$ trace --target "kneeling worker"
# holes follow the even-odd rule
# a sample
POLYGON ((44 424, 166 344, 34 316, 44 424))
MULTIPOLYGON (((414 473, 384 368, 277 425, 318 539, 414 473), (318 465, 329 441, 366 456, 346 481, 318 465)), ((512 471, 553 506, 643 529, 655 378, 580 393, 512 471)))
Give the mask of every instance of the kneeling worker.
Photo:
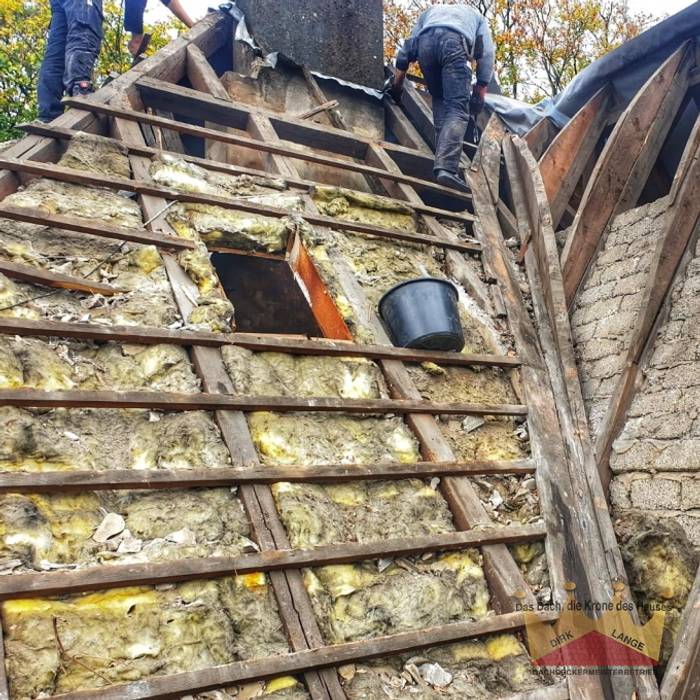
POLYGON ((398 103, 401 97, 406 73, 410 64, 417 60, 427 83, 432 99, 435 134, 435 154, 434 173, 438 183, 464 191, 468 189, 458 170, 470 113, 475 117, 483 108, 486 91, 494 70, 494 45, 486 19, 471 7, 464 5, 435 5, 421 14, 413 31, 397 54, 395 75, 388 81, 387 90, 398 103), (477 61, 476 84, 472 89, 471 61, 477 61))

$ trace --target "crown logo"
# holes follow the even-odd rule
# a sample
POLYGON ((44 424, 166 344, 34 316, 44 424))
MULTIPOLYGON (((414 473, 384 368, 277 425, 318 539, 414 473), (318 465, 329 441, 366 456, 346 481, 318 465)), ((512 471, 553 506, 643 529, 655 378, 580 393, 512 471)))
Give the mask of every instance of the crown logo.
POLYGON ((526 631, 529 651, 535 665, 543 667, 651 667, 659 662, 666 613, 662 610, 656 611, 645 625, 637 625, 630 615, 634 605, 622 595, 626 585, 619 581, 613 584, 614 595, 609 603, 583 605, 575 597, 575 583, 565 584, 566 601, 561 607, 561 615, 554 624, 541 622, 535 611, 525 611, 526 631))

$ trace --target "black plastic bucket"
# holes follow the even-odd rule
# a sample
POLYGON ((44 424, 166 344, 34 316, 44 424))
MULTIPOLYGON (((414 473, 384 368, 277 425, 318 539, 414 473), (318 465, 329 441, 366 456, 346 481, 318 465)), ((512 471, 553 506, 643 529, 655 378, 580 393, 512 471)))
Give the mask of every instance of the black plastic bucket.
POLYGON ((460 351, 464 346, 464 337, 458 314, 458 295, 456 287, 450 281, 429 277, 425 277, 400 283, 385 293, 379 301, 379 313, 395 346, 419 349, 449 351, 460 351))

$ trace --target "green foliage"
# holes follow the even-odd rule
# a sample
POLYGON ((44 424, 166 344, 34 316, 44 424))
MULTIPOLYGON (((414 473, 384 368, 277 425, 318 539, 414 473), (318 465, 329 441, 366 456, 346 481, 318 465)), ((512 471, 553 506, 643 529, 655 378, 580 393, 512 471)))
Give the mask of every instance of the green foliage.
MULTIPOLYGON (((15 126, 37 117, 36 87, 51 16, 49 2, 45 0, 0 0, 0 142, 22 135, 15 126)), ((101 53, 95 69, 95 84, 99 86, 112 72, 121 73, 128 69, 131 63, 131 57, 126 48, 128 37, 123 30, 123 6, 115 0, 106 0, 104 7, 104 39, 101 53)), ((185 27, 174 18, 156 23, 146 29, 153 35, 148 53, 156 51, 167 43, 185 27)))

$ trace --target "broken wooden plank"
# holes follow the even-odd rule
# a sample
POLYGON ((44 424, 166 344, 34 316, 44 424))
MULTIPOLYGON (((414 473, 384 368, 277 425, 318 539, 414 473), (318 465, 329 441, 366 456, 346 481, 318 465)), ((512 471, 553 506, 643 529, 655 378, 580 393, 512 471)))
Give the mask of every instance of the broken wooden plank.
POLYGON ((535 473, 535 464, 530 460, 495 461, 480 460, 467 462, 428 462, 372 464, 281 465, 201 470, 124 470, 22 473, 12 472, 0 473, 0 493, 36 493, 90 490, 182 488, 232 486, 244 484, 270 484, 282 481, 297 483, 338 483, 368 480, 428 478, 455 476, 510 475, 526 475, 535 473))
POLYGON ((552 226, 556 229, 587 163, 593 153, 607 122, 609 107, 611 100, 611 86, 607 84, 597 91, 590 99, 570 120, 555 137, 539 160, 539 167, 551 208, 552 226))
POLYGON ((53 288, 75 291, 106 296, 113 296, 125 293, 124 291, 115 287, 86 279, 54 272, 28 265, 0 260, 0 273, 16 280, 53 288))
POLYGON ((537 525, 496 527, 409 538, 385 539, 362 543, 350 542, 319 546, 308 549, 267 550, 230 557, 207 557, 120 565, 115 564, 85 567, 74 570, 33 573, 17 573, 0 577, 0 600, 45 596, 64 595, 136 585, 152 585, 214 578, 251 573, 345 564, 381 558, 419 556, 429 552, 445 552, 492 544, 514 544, 542 540, 546 534, 545 528, 537 525))
POLYGON ((529 130, 524 139, 536 160, 539 160, 557 134, 558 130, 552 121, 545 115, 529 130))
MULTIPOLYGON (((197 165, 207 170, 224 173, 234 176, 243 174, 263 178, 270 178, 269 172, 239 165, 220 162, 187 154, 180 154, 144 145, 128 144, 122 144, 128 151, 130 155, 150 157, 158 157, 162 155, 169 155, 197 165)), ((39 122, 32 122, 21 127, 25 132, 57 139, 70 140, 79 132, 72 129, 60 127, 39 122)), ((468 212, 460 211, 452 211, 429 206, 419 199, 410 205, 415 211, 450 220, 470 223, 474 221, 474 216, 468 212)), ((284 180, 288 186, 301 189, 312 190, 317 187, 327 186, 322 183, 298 177, 285 176, 284 180)), ((10 157, 10 152, 6 151, 2 154, 10 157)), ((357 192, 347 188, 343 188, 352 193, 357 192)))
MULTIPOLYGON (((364 640, 314 648, 288 654, 226 664, 207 669, 144 679, 129 683, 84 691, 76 691, 62 695, 62 700, 151 700, 178 697, 185 695, 283 675, 295 674, 395 655, 443 644, 451 643, 498 633, 512 632, 525 627, 526 622, 555 622, 559 613, 546 611, 528 614, 518 612, 486 617, 480 620, 460 622, 364 640)), ((550 700, 546 689, 538 697, 550 700)))
POLYGON ((186 240, 173 236, 166 236, 135 228, 115 226, 98 219, 81 218, 48 213, 40 208, 18 207, 0 203, 0 217, 25 222, 113 239, 127 241, 169 249, 177 250, 194 249, 196 245, 191 241, 186 240))
MULTIPOLYGON (((139 180, 106 176, 54 165, 41 164, 28 161, 18 161, 0 158, 0 167, 62 181, 97 187, 105 187, 117 190, 130 191, 138 194, 160 197, 176 201, 210 205, 269 217, 282 218, 290 216, 293 212, 252 202, 248 200, 231 198, 209 194, 204 194, 159 186, 155 183, 139 180)), ((433 236, 394 229, 388 229, 373 225, 316 214, 305 214, 305 219, 310 223, 338 230, 370 235, 459 250, 463 252, 480 252, 481 246, 477 243, 455 240, 442 240, 433 236)))
POLYGON ((688 41, 667 59, 637 94, 618 121, 598 161, 587 185, 562 255, 562 263, 567 304, 571 304, 610 223, 623 206, 633 206, 641 191, 649 171, 663 143, 665 133, 670 127, 675 111, 686 91, 688 71, 692 64, 688 41))
POLYGON ((329 112, 337 108, 339 104, 338 100, 330 100, 307 110, 296 115, 295 118, 305 120, 324 112, 329 112))
POLYGON ((519 404, 435 403, 421 400, 397 399, 341 399, 324 397, 303 399, 292 397, 246 397, 212 393, 184 394, 171 392, 139 391, 120 392, 112 391, 46 391, 31 389, 2 389, 0 393, 0 405, 27 407, 145 408, 156 410, 175 411, 216 410, 293 412, 298 411, 321 412, 339 412, 355 414, 379 414, 394 413, 403 414, 420 413, 438 415, 465 415, 522 416, 527 415, 527 407, 519 404))
POLYGON ((70 98, 63 101, 69 106, 110 116, 171 129, 175 131, 235 145, 315 163, 338 169, 352 171, 375 177, 381 174, 390 179, 413 185, 416 189, 433 191, 462 202, 468 202, 472 199, 469 194, 429 181, 403 174, 394 174, 388 175, 368 165, 351 160, 345 160, 318 154, 308 149, 289 146, 279 143, 271 143, 231 133, 225 133, 124 108, 118 108, 111 105, 90 102, 84 99, 70 98))
POLYGON ((433 362, 440 365, 457 366, 488 366, 510 368, 520 366, 520 360, 513 356, 489 355, 416 350, 380 345, 366 345, 328 339, 307 339, 281 336, 240 333, 227 334, 197 331, 163 329, 155 327, 133 326, 108 326, 96 324, 0 317, 0 333, 27 336, 60 337, 107 342, 120 342, 142 344, 174 344, 186 346, 199 345, 213 347, 235 345, 256 351, 267 351, 309 355, 322 355, 342 357, 366 357, 378 359, 399 359, 406 362, 433 362))

